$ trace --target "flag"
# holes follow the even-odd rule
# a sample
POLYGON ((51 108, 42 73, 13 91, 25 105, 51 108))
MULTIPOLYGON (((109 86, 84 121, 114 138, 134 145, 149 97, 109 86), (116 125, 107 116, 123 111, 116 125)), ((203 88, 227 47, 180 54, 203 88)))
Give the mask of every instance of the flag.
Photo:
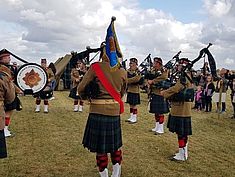
POLYGON ((122 55, 118 42, 114 27, 114 22, 116 18, 114 17, 113 16, 110 24, 107 30, 106 39, 105 38, 106 43, 105 50, 106 56, 108 57, 110 64, 111 68, 116 68, 120 66, 120 62, 122 62, 118 60, 121 59, 122 59, 122 55))

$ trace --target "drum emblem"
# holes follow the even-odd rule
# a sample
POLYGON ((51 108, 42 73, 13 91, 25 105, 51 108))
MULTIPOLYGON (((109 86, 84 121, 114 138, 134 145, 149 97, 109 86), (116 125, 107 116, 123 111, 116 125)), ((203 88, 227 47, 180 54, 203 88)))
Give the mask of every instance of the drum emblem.
POLYGON ((27 85, 31 88, 33 88, 33 87, 38 85, 41 80, 41 79, 38 73, 35 72, 33 68, 30 72, 25 73, 25 77, 22 79, 24 80, 26 85, 27 85))
POLYGON ((43 90, 46 86, 48 78, 46 71, 39 65, 35 63, 28 63, 21 66, 18 71, 17 76, 16 78, 18 87, 26 93, 31 93, 35 94, 38 93, 43 90))

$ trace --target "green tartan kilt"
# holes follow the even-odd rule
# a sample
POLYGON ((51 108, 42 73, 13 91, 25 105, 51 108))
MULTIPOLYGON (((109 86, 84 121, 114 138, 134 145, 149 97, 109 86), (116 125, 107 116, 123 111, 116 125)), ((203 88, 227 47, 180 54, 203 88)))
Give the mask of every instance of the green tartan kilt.
POLYGON ((88 117, 83 139, 82 143, 86 149, 87 147, 91 152, 102 153, 111 153, 119 149, 122 145, 122 134, 120 120, 120 116, 110 116, 92 113, 90 113, 88 117))
POLYGON ((164 97, 159 95, 153 94, 151 94, 150 103, 150 108, 149 112, 152 113, 161 114, 165 114, 169 112, 169 106, 168 102, 164 99, 164 97))
POLYGON ((138 93, 132 93, 128 92, 127 95, 127 103, 129 103, 131 105, 136 105, 140 104, 140 94, 138 93))
POLYGON ((168 122, 167 124, 167 128, 168 128, 170 132, 177 133, 179 135, 192 135, 192 134, 191 117, 185 117, 173 116, 169 114, 168 122))

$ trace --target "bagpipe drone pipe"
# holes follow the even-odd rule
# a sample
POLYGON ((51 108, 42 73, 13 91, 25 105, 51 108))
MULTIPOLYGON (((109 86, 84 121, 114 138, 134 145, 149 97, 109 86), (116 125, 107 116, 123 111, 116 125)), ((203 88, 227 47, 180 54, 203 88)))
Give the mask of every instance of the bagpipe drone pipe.
MULTIPOLYGON (((192 76, 191 78, 187 73, 189 72, 190 74, 193 66, 193 65, 206 55, 207 55, 211 72, 213 78, 218 78, 216 71, 216 64, 214 58, 211 53, 210 54, 209 48, 212 44, 210 42, 209 45, 207 47, 200 50, 199 55, 198 57, 191 61, 186 58, 177 59, 176 63, 173 65, 185 63, 181 66, 183 66, 181 70, 175 70, 171 75, 170 79, 171 81, 174 80, 173 76, 179 76, 178 79, 180 79, 181 84, 184 85, 186 84, 186 79, 187 79, 193 84, 192 76)), ((186 88, 186 87, 178 93, 173 95, 170 99, 173 101, 187 101, 192 102, 194 99, 194 89, 192 88, 186 88)))
MULTIPOLYGON (((141 72, 143 76, 143 78, 148 80, 152 80, 162 75, 162 72, 164 72, 164 70, 173 71, 174 67, 175 69, 176 62, 178 62, 181 51, 180 51, 175 55, 174 55, 172 59, 165 64, 162 69, 163 70, 158 71, 154 73, 151 72, 151 69, 153 65, 153 63, 151 59, 150 54, 146 57, 146 59, 139 65, 143 68, 141 72)), ((173 83, 170 77, 168 79, 161 81, 155 84, 155 87, 161 89, 167 89, 172 86, 172 82, 173 83)))
POLYGON ((150 78, 153 78, 153 75, 150 75, 150 71, 153 65, 152 59, 151 58, 151 54, 147 54, 149 55, 143 60, 139 66, 142 68, 140 72, 144 79, 149 79, 150 81, 150 78))
POLYGON ((210 52, 209 49, 210 45, 211 47, 212 45, 210 42, 207 47, 200 50, 202 51, 199 52, 199 56, 190 63, 189 64, 186 69, 191 69, 196 62, 197 62, 206 55, 207 55, 210 69, 211 70, 211 74, 213 78, 217 78, 218 76, 217 77, 216 67, 216 63, 214 58, 210 52))
POLYGON ((206 55, 207 55, 211 72, 211 73, 214 78, 216 78, 218 77, 216 71, 216 63, 214 58, 211 53, 210 54, 209 47, 213 44, 209 43, 207 47, 200 50, 198 57, 191 61, 186 58, 179 58, 181 51, 180 51, 169 61, 164 65, 164 68, 166 68, 171 71, 171 73, 169 79, 173 82, 175 78, 174 77, 181 75, 187 71, 192 71, 193 65, 206 55), (188 62, 184 63, 182 70, 178 70, 176 66, 181 63, 183 62, 181 61, 186 61, 188 62))
POLYGON ((83 62, 87 65, 85 66, 90 66, 90 64, 99 53, 100 52, 102 51, 102 46, 98 48, 93 48, 95 49, 90 48, 90 46, 87 46, 85 51, 80 52, 78 53, 73 51, 72 53, 71 51, 72 57, 70 60, 71 60, 71 65, 74 66, 75 66, 78 60, 84 61, 83 62), (95 56, 90 59, 90 54, 92 53, 96 53, 95 56))

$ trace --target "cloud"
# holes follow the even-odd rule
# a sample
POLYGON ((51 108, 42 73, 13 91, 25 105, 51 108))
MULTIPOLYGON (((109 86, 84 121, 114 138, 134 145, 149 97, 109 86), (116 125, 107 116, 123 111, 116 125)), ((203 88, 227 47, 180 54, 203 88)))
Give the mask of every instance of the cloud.
POLYGON ((204 27, 200 41, 203 42, 209 41, 213 43, 214 45, 211 49, 217 61, 217 65, 219 68, 224 67, 226 67, 232 69, 235 67, 235 65, 232 61, 234 56, 235 46, 235 20, 234 22, 235 14, 235 1, 233 0, 204 0, 204 6, 206 10, 209 19, 205 22, 204 23, 204 27))
POLYGON ((217 18, 220 17, 224 16, 229 14, 232 8, 233 4, 233 0, 204 0, 205 4, 204 5, 207 10, 209 14, 217 18))
POLYGON ((234 64, 234 59, 226 58, 225 63, 228 65, 234 64))
MULTIPOLYGON (((227 64, 220 60, 234 57, 235 40, 234 4, 234 0, 204 0, 204 13, 209 19, 198 23, 183 23, 177 20, 170 14, 168 14, 161 10, 151 9, 142 9, 137 0, 131 0, 127 1, 121 0, 105 0, 101 2, 97 0, 90 1, 78 0, 62 0, 59 4, 57 0, 47 0, 2 0, 4 5, 1 9, 0 14, 1 18, 0 22, 1 32, 0 36, 1 44, 1 48, 7 48, 16 54, 24 58, 34 62, 40 61, 40 58, 47 58, 51 61, 56 61, 57 58, 73 51, 83 51, 87 45, 94 47, 98 47, 105 38, 107 28, 110 22, 111 16, 117 16, 115 26, 124 58, 136 57, 142 61, 150 52, 153 56, 159 56, 163 58, 165 62, 172 58, 178 51, 182 51, 182 57, 187 57, 192 60, 197 57, 199 51, 210 42, 214 44, 210 50, 218 58, 218 66, 220 67, 225 64, 223 67, 234 67, 235 63, 227 64)), ((196 66, 203 65, 202 60, 196 66)))

